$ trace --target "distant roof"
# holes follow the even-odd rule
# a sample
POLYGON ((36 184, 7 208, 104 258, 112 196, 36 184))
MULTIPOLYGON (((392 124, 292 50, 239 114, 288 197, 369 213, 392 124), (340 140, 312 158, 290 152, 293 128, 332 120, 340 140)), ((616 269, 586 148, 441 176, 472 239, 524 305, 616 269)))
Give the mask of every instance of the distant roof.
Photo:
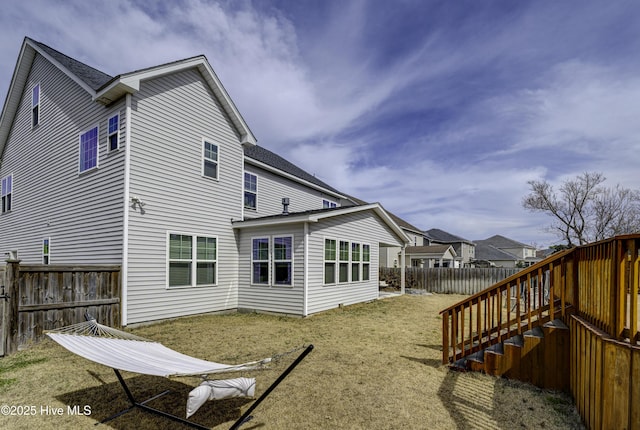
POLYGON ((535 247, 510 239, 500 235, 495 235, 491 237, 484 240, 479 240, 473 241, 477 244, 482 242, 483 243, 495 246, 497 248, 518 248, 523 247, 533 249, 535 249, 535 247))
POLYGON ((449 233, 440 229, 433 228, 424 232, 427 237, 435 241, 447 243, 455 243, 462 242, 466 243, 473 244, 473 242, 469 240, 463 238, 449 233))
POLYGON ((409 246, 405 248, 405 254, 421 254, 442 255, 450 249, 453 255, 457 257, 457 254, 451 245, 432 245, 428 246, 409 246))
POLYGON ((259 145, 245 147, 244 150, 245 156, 275 168, 279 170, 328 190, 338 194, 342 194, 337 190, 319 179, 315 176, 310 174, 297 166, 271 151, 259 145))
POLYGON ((29 38, 26 38, 34 44, 41 48, 45 52, 84 82, 91 88, 96 91, 109 81, 113 79, 113 77, 103 72, 85 64, 66 55, 42 43, 29 38))
POLYGON ((500 261, 517 261, 520 259, 518 257, 512 254, 502 250, 494 246, 483 241, 477 241, 475 249, 475 260, 500 261))

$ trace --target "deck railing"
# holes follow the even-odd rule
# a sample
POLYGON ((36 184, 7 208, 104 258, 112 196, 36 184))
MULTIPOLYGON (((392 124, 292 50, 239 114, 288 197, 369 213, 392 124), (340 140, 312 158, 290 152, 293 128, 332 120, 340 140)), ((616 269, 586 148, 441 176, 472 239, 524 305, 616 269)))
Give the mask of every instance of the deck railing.
POLYGON ((638 295, 640 234, 615 237, 607 240, 562 251, 442 311, 443 363, 450 363, 479 351, 559 317, 568 324, 568 314, 575 314, 616 339, 636 344, 640 339, 638 331, 638 295))

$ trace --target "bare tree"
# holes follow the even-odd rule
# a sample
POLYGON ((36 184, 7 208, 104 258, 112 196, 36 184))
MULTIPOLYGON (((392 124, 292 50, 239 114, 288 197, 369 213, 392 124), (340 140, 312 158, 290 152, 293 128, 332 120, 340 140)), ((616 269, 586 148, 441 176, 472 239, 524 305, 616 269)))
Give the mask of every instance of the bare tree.
POLYGON ((563 182, 557 192, 546 180, 538 181, 528 181, 531 191, 523 200, 523 207, 533 212, 543 212, 555 218, 549 228, 565 241, 568 246, 579 245, 617 235, 631 233, 640 231, 640 191, 627 189, 618 185, 614 188, 607 188, 600 186, 606 179, 602 173, 587 172, 573 179, 563 182))

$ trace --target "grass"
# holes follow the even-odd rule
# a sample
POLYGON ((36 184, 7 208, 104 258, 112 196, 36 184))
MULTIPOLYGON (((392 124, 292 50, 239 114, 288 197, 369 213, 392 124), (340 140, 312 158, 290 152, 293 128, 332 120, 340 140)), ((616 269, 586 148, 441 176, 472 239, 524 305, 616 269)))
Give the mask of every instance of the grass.
MULTIPOLYGON (((242 426, 242 430, 257 429, 469 429, 562 429, 583 428, 570 398, 564 394, 540 389, 529 385, 479 374, 454 372, 441 364, 441 319, 438 312, 463 298, 455 295, 403 296, 336 309, 303 319, 259 314, 209 315, 180 319, 133 329, 135 334, 156 340, 180 352, 208 360, 233 363, 270 356, 313 342, 315 349, 253 413, 255 419, 242 426)), ((41 429, 92 428, 95 423, 127 407, 126 398, 112 370, 74 355, 50 340, 45 341, 0 361, 0 379, 14 383, 0 383, 0 404, 34 406, 37 413, 27 416, 0 416, 0 429, 41 429), (62 408, 62 415, 49 415, 57 408, 62 408), (91 414, 79 415, 70 412, 87 411, 91 414)), ((134 395, 142 400, 167 389, 170 393, 148 404, 184 417, 188 392, 200 382, 197 378, 166 379, 122 372, 134 395)), ((251 405, 251 399, 230 399, 208 402, 190 420, 215 429, 226 429, 251 405)), ((135 410, 98 427, 120 429, 178 429, 181 425, 135 410)), ((258 397, 296 357, 291 353, 270 369, 228 376, 256 376, 258 397)))

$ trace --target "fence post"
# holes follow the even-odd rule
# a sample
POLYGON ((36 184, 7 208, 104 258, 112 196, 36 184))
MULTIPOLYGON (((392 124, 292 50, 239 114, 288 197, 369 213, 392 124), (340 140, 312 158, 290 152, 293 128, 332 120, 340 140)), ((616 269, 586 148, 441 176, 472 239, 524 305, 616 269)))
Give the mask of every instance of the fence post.
POLYGON ((5 333, 5 347, 4 349, 5 355, 9 355, 17 351, 18 347, 18 330, 19 321, 18 316, 19 294, 19 275, 20 271, 19 266, 20 260, 18 259, 16 251, 10 251, 9 257, 6 261, 5 278, 6 283, 5 287, 5 291, 8 301, 5 314, 5 324, 3 324, 5 333))

